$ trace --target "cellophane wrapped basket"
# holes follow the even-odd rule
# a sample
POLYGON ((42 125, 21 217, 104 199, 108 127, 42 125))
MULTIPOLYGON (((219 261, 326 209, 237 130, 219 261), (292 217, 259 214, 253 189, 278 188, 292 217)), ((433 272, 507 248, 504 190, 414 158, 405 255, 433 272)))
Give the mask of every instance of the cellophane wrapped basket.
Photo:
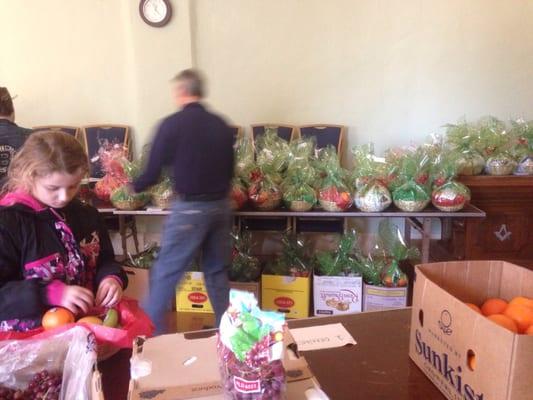
POLYGON ((318 195, 318 199, 321 207, 326 211, 333 212, 341 212, 346 211, 352 206, 353 200, 349 187, 347 183, 348 177, 347 171, 342 168, 336 153, 329 148, 324 151, 324 158, 319 161, 319 170, 324 175, 320 182, 320 187, 318 195))
POLYGON ((482 173, 485 165, 485 158, 476 150, 476 143, 479 137, 476 129, 465 121, 463 121, 456 124, 450 124, 446 125, 446 143, 447 151, 454 153, 456 157, 457 169, 457 173, 460 175, 478 175, 482 173))
POLYGON ((433 189, 431 199, 433 205, 439 210, 447 212, 453 212, 460 211, 470 200, 470 190, 462 183, 455 181, 457 171, 456 154, 450 153, 440 153, 435 159, 432 166, 432 174, 431 174, 433 189))
POLYGON ((430 183, 429 174, 431 165, 429 156, 425 153, 423 149, 416 149, 406 154, 402 160, 399 172, 400 178, 403 184, 394 190, 392 195, 394 204, 402 211, 411 212, 415 212, 422 211, 431 200, 429 187, 430 183))
POLYGON ((524 176, 528 176, 533 175, 533 121, 526 121, 522 119, 519 119, 511 122, 511 130, 510 134, 515 145, 513 152, 514 159, 518 162, 514 172, 515 175, 524 176))
POLYGON ((257 168, 250 173, 250 183, 248 189, 248 198, 253 207, 262 211, 270 211, 279 207, 282 200, 282 193, 280 188, 276 181, 280 179, 276 177, 277 174, 265 168, 257 168))
POLYGON ((314 168, 308 163, 300 163, 297 165, 292 165, 290 166, 282 186, 283 190, 283 199, 286 206, 288 208, 292 211, 302 212, 311 210, 315 205, 317 201, 316 190, 311 186, 317 177, 314 168))
POLYGON ((252 244, 251 233, 247 231, 242 232, 234 231, 231 235, 233 242, 233 250, 232 261, 228 275, 231 282, 254 282, 258 281, 261 275, 261 265, 259 259, 251 255, 251 250, 252 244))
POLYGON ((105 174, 95 185, 94 192, 97 198, 105 202, 110 202, 111 193, 128 182, 128 178, 124 168, 123 163, 126 158, 127 151, 123 146, 115 144, 101 149, 98 155, 98 159, 105 174))
POLYGON ((164 176, 159 183, 155 185, 150 189, 151 201, 156 207, 163 209, 170 209, 175 198, 172 181, 169 176, 164 176))
POLYGON ((256 139, 257 165, 268 169, 281 175, 287 168, 289 160, 290 151, 288 142, 279 137, 275 127, 265 127, 265 133, 261 135, 256 139))
POLYGON ((238 177, 234 177, 231 187, 230 198, 231 208, 236 211, 242 209, 246 204, 248 200, 248 194, 247 190, 246 185, 242 179, 238 177))
POLYGON ((280 400, 285 399, 286 385, 286 376, 282 361, 284 355, 283 334, 285 324, 284 315, 274 312, 266 312, 259 309, 257 301, 252 293, 232 290, 230 292, 230 305, 222 318, 218 335, 217 349, 218 359, 225 399, 240 400, 280 400))
POLYGON ((391 176, 390 169, 384 158, 381 159, 375 156, 374 149, 372 144, 355 147, 353 150, 354 160, 354 168, 353 179, 355 183, 355 187, 354 202, 356 207, 365 212, 380 212, 389 207, 392 202, 392 198, 386 183, 391 176))

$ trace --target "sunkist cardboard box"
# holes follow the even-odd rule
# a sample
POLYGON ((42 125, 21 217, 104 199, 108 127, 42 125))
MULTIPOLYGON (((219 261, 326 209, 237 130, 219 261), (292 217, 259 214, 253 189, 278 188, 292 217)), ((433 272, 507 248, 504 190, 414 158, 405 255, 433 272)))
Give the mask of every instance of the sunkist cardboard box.
POLYGON ((408 287, 399 287, 393 288, 364 284, 363 285, 363 311, 375 311, 400 308, 407 307, 408 287))
POLYGON ((262 309, 267 310, 282 312, 289 318, 304 318, 309 316, 311 281, 311 277, 301 277, 283 276, 263 274, 261 282, 261 299, 262 309))
POLYGON ((466 306, 464 302, 480 304, 488 298, 497 297, 509 300, 517 296, 533 297, 533 272, 521 267, 501 261, 464 261, 417 265, 413 300, 410 343, 410 357, 449 400, 533 400, 531 384, 533 380, 533 336, 515 334, 496 324, 466 306), (467 361, 475 356, 475 364, 467 361))
MULTIPOLYGON (((130 381, 128 400, 150 399, 155 400, 171 400, 179 398, 193 398, 199 400, 220 400, 223 396, 216 350, 216 338, 212 330, 209 337, 194 338, 181 334, 164 335, 149 339, 139 338, 135 341, 131 363, 132 377, 130 381)), ((304 392, 308 389, 319 387, 310 370, 304 357, 298 358, 287 349, 283 363, 287 373, 287 398, 294 400, 306 399, 304 392)), ((295 342, 290 335, 286 335, 285 342, 286 347, 295 342)))
POLYGON ((318 316, 357 313, 362 311, 362 277, 336 276, 322 276, 314 275, 313 280, 314 306, 314 315, 318 316))

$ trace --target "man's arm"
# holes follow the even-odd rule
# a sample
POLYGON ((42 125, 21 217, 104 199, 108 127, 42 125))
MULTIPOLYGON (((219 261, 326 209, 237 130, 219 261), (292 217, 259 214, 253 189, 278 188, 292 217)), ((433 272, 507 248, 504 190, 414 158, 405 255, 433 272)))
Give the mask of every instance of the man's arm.
POLYGON ((168 120, 164 120, 161 124, 155 137, 151 148, 148 163, 140 177, 137 178, 133 183, 134 192, 141 192, 158 182, 162 170, 170 161, 174 148, 172 138, 172 132, 170 128, 168 120))

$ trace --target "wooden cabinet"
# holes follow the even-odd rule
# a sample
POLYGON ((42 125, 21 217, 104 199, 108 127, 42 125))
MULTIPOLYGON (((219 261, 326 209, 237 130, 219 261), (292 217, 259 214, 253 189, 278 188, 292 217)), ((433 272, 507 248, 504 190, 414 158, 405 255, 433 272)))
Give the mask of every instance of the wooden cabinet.
POLYGON ((502 177, 484 176, 475 176, 471 177, 461 177, 460 181, 468 186, 472 193, 472 203, 487 213, 486 219, 468 219, 455 221, 448 231, 448 249, 455 259, 499 259, 533 267, 533 177, 506 176, 502 177))

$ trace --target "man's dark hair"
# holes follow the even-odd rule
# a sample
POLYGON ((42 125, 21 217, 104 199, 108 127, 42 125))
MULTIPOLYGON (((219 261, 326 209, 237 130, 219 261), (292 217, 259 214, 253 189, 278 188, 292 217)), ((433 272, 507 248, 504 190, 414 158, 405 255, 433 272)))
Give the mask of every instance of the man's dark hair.
POLYGON ((5 87, 0 87, 0 115, 3 116, 10 116, 14 113, 14 108, 12 98, 7 88, 5 87))
POLYGON ((192 69, 186 69, 177 74, 173 80, 179 82, 186 91, 190 96, 204 97, 204 84, 203 79, 200 72, 196 70, 192 69))

